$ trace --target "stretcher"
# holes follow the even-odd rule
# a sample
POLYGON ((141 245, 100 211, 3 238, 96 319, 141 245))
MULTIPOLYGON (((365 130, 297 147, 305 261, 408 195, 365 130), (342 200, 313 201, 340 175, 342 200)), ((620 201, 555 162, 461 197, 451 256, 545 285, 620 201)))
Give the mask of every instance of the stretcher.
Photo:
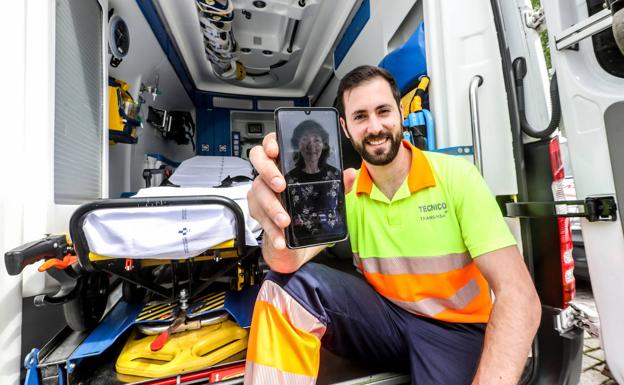
POLYGON ((75 211, 69 222, 69 235, 52 235, 16 248, 4 254, 7 270, 12 275, 19 274, 26 266, 44 260, 39 270, 50 275, 61 284, 57 293, 36 296, 36 305, 62 304, 68 326, 77 331, 92 329, 102 317, 109 292, 110 276, 122 279, 124 299, 131 303, 143 301, 146 297, 167 301, 179 301, 181 292, 185 289, 189 300, 206 293, 212 283, 229 281, 229 289, 237 291, 256 283, 258 246, 257 238, 261 231, 258 223, 249 216, 246 198, 250 186, 248 182, 224 188, 211 187, 221 183, 225 175, 252 177, 252 169, 249 163, 239 158, 231 159, 224 157, 195 157, 181 163, 172 178, 180 187, 159 187, 142 189, 134 198, 100 200, 84 204, 75 211))
POLYGON ((5 253, 7 271, 12 275, 19 274, 28 265, 43 261, 38 270, 55 278, 61 285, 57 293, 36 296, 36 305, 61 304, 68 327, 67 335, 51 343, 51 355, 38 353, 36 359, 46 362, 60 362, 56 352, 70 351, 63 356, 67 379, 80 375, 81 363, 91 357, 114 353, 109 359, 108 377, 123 382, 143 381, 147 378, 159 378, 216 367, 209 375, 216 378, 224 374, 217 366, 230 362, 238 364, 224 369, 230 376, 241 375, 241 364, 247 344, 247 332, 258 286, 260 270, 258 265, 260 225, 249 215, 246 197, 251 184, 252 170, 248 162, 224 157, 195 157, 179 165, 172 177, 181 187, 157 187, 141 189, 133 198, 100 200, 84 204, 73 213, 69 225, 69 235, 51 235, 5 253), (121 300, 109 312, 112 286, 120 281, 121 300), (244 183, 230 183, 230 187, 214 188, 229 176, 247 178, 244 183))

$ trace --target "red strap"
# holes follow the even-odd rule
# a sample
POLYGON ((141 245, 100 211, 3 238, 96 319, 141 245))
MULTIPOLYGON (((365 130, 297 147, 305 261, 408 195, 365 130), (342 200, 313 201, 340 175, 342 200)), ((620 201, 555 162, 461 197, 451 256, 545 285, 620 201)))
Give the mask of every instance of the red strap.
POLYGON ((169 337, 169 331, 167 328, 167 330, 160 334, 150 345, 151 352, 152 351, 158 351, 162 349, 166 343, 169 337))

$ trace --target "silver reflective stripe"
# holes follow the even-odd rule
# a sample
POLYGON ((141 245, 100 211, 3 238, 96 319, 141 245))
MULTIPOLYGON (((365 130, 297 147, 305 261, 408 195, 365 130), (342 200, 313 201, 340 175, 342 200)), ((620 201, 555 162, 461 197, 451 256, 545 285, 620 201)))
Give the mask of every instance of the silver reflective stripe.
POLYGON ((467 306, 472 301, 478 297, 480 290, 478 285, 475 279, 471 279, 466 285, 461 288, 450 298, 427 298, 414 302, 397 300, 392 298, 387 298, 399 306, 409 311, 418 313, 433 317, 443 311, 451 309, 461 309, 467 306))
POLYGON ((281 313, 286 315, 292 325, 297 328, 313 335, 320 340, 326 332, 326 326, 294 299, 284 290, 277 284, 269 280, 265 280, 260 290, 256 301, 263 301, 268 303, 277 309, 281 313))
POLYGON ((364 269, 368 273, 378 273, 391 275, 408 274, 437 274, 450 272, 450 271, 463 268, 473 262, 468 252, 431 257, 396 257, 384 258, 378 257, 360 258, 358 253, 353 253, 356 263, 361 263, 364 269))
POLYGON ((303 375, 285 372, 275 368, 252 362, 248 360, 246 364, 244 382, 245 385, 314 385, 316 382, 316 377, 310 377, 303 375))

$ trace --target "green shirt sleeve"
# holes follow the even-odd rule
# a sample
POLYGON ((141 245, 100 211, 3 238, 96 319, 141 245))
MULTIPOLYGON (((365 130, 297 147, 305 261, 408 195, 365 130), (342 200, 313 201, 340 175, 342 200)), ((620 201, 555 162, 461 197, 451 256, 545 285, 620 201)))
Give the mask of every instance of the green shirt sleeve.
POLYGON ((499 207, 487 184, 474 165, 462 159, 457 159, 456 168, 453 172, 451 192, 456 214, 461 230, 464 242, 472 257, 475 258, 483 254, 516 244, 516 240, 511 233, 503 217, 499 207))

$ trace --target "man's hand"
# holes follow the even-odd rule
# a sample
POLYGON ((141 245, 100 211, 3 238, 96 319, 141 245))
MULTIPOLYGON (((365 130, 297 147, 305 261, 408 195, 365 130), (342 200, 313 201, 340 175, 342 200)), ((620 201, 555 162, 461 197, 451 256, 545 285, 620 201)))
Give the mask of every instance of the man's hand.
MULTIPOLYGON (((325 246, 319 246, 293 250, 287 248, 284 233, 284 229, 290 224, 291 219, 281 203, 278 194, 286 189, 286 182, 276 163, 279 153, 279 149, 275 134, 271 133, 264 138, 262 145, 254 147, 250 153, 250 161, 259 174, 253 183, 248 195, 248 202, 251 216, 256 219, 264 230, 263 247, 263 257, 272 270, 283 273, 290 273, 295 271, 321 251, 325 246)), ((356 172, 353 168, 343 172, 346 193, 350 191, 356 176, 356 172)))

